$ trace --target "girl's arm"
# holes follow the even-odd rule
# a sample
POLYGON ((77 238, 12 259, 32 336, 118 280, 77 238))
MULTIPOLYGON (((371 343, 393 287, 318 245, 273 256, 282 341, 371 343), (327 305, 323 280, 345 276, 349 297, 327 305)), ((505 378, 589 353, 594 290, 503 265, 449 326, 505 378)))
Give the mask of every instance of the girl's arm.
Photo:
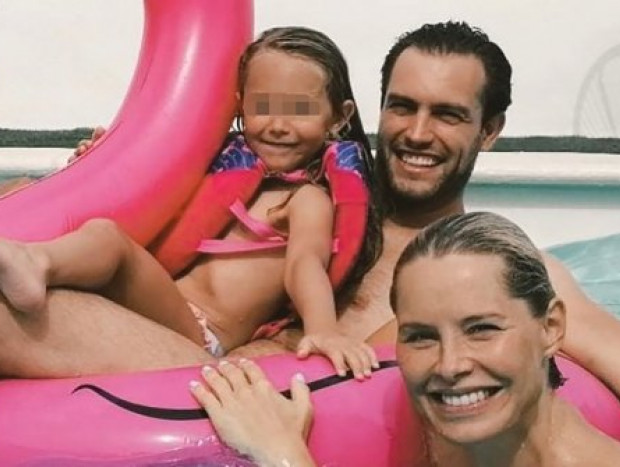
POLYGON ((321 188, 311 185, 305 185, 297 191, 288 204, 289 238, 286 255, 285 276, 285 288, 304 324, 304 337, 300 342, 297 349, 299 358, 304 358, 313 353, 321 353, 330 358, 339 374, 344 375, 348 366, 356 377, 360 379, 370 375, 372 367, 377 365, 376 357, 372 348, 360 341, 356 341, 338 332, 333 292, 327 271, 332 252, 333 208, 330 198, 321 188))

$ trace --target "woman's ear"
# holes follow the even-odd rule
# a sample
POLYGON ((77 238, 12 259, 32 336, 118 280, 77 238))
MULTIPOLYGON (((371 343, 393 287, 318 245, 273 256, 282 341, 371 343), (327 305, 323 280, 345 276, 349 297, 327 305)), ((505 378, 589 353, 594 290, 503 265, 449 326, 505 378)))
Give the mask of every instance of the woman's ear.
POLYGON ((564 340, 566 325, 566 309, 563 301, 558 298, 553 298, 549 305, 547 314, 544 318, 544 333, 546 342, 545 343, 545 354, 547 357, 551 357, 560 350, 564 340))
POLYGON ((340 117, 332 126, 330 132, 336 135, 340 133, 343 128, 350 126, 349 122, 355 111, 356 110, 354 100, 348 99, 344 101, 341 110, 340 117))

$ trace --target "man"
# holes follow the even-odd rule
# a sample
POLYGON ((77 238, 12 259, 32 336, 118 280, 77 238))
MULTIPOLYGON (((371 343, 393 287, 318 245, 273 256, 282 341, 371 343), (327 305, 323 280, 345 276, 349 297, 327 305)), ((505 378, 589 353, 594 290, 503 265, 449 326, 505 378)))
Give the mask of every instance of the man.
MULTIPOLYGON (((372 343, 395 342, 396 328, 389 305, 389 293, 394 265, 408 241, 423 227, 445 215, 464 212, 463 192, 472 172, 478 152, 490 149, 504 127, 505 111, 511 102, 511 67, 501 49, 482 32, 463 23, 450 22, 425 26, 401 36, 388 54, 382 67, 381 112, 376 167, 385 219, 383 223, 384 251, 377 264, 366 276, 362 283, 356 304, 346 310, 341 320, 342 330, 359 337, 369 338, 372 343), (374 336, 369 334, 382 326, 374 336)), ((568 325, 564 351, 604 381, 620 394, 620 376, 615 359, 620 353, 620 322, 586 297, 565 267, 549 255, 544 256, 556 293, 564 299, 568 310, 568 325)))

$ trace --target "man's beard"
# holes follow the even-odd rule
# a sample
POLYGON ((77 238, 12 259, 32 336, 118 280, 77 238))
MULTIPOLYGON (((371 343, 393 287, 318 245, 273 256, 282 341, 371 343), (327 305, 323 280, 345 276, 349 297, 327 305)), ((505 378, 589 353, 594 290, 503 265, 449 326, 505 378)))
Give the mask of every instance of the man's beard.
POLYGON ((389 162, 386 158, 382 144, 377 150, 375 167, 378 187, 380 191, 384 213, 388 215, 396 211, 405 212, 416 210, 423 212, 429 212, 448 205, 462 197, 465 188, 471 177, 477 156, 471 158, 467 166, 460 170, 456 169, 443 178, 439 180, 437 184, 430 189, 423 192, 418 192, 403 186, 399 186, 394 177, 389 162))

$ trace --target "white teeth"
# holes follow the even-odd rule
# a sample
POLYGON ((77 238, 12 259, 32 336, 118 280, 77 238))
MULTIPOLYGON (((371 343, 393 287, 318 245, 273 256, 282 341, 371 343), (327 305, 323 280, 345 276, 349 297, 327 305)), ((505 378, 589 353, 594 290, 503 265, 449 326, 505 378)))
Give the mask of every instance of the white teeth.
POLYGON ((450 395, 442 394, 441 397, 443 403, 447 405, 458 407, 463 406, 472 405, 482 401, 486 399, 490 396, 490 392, 487 390, 480 390, 478 391, 460 395, 450 395))
POLYGON ((414 155, 403 155, 402 160, 407 164, 419 166, 429 167, 437 164, 433 157, 414 155))

